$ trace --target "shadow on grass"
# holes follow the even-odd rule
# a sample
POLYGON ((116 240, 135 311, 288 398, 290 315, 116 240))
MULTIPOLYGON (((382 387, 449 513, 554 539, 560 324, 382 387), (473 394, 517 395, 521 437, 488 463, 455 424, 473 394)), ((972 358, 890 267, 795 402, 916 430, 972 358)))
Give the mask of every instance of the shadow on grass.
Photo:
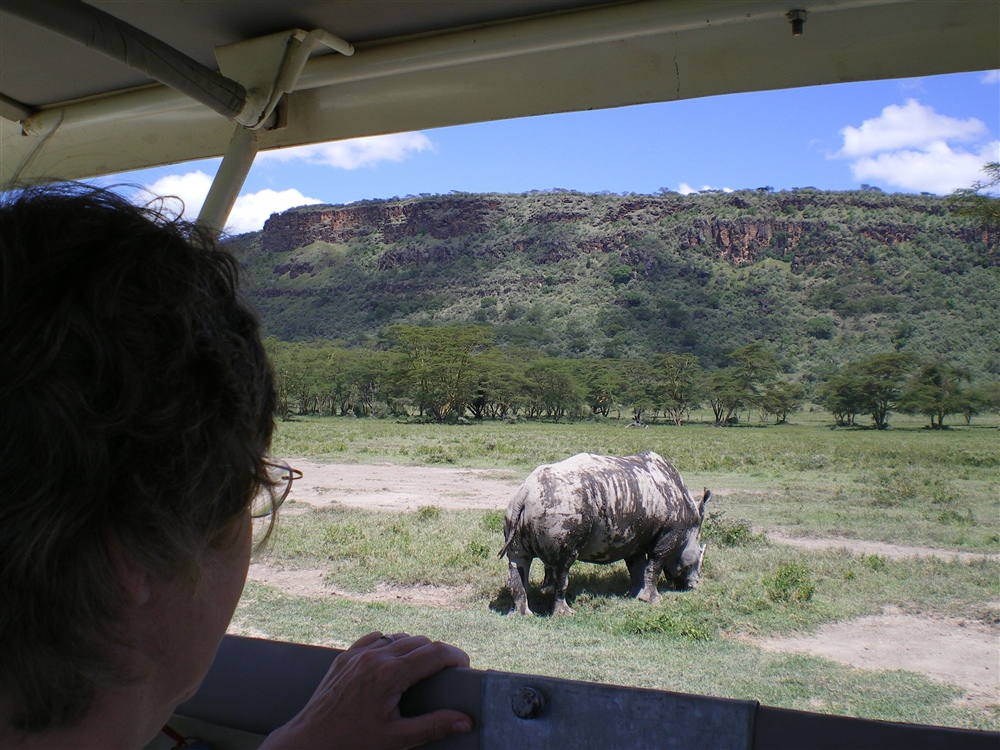
MULTIPOLYGON (((597 598, 629 598, 630 577, 623 562, 605 565, 578 563, 571 568, 569 585, 567 593, 567 602, 571 607, 578 596, 590 600, 597 598)), ((540 591, 540 582, 533 580, 527 592, 529 609, 537 615, 550 617, 554 601, 552 595, 543 595, 540 591)), ((499 588, 489 604, 489 609, 500 614, 509 614, 513 606, 513 599, 506 585, 499 588)), ((661 594, 673 589, 661 576, 658 588, 661 594)), ((539 565, 540 561, 536 561, 534 565, 539 565)))

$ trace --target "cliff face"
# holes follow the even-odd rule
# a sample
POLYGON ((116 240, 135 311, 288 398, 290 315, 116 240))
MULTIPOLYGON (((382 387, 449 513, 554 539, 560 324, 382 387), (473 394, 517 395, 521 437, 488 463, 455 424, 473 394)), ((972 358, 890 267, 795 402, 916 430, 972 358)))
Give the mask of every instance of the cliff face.
POLYGON ((380 243, 393 243, 406 238, 424 235, 440 240, 482 231, 497 221, 501 206, 499 201, 479 198, 453 199, 441 198, 436 200, 368 203, 339 207, 329 206, 294 210, 272 215, 265 224, 263 234, 265 246, 274 252, 286 252, 319 241, 345 244, 362 237, 374 235, 372 239, 380 243))
MULTIPOLYGON (((382 246, 378 266, 382 271, 404 265, 446 263, 463 254, 487 257, 530 252, 534 263, 542 265, 589 253, 619 253, 623 262, 642 265, 650 254, 641 247, 643 239, 655 234, 684 252, 694 251, 741 267, 771 256, 799 265, 820 262, 840 253, 850 263, 853 243, 862 241, 887 246, 910 241, 927 232, 927 226, 915 222, 912 216, 940 217, 947 213, 942 199, 908 197, 907 218, 887 219, 893 208, 894 196, 857 194, 795 193, 703 196, 714 200, 714 206, 696 212, 699 197, 665 196, 594 196, 560 192, 519 195, 443 196, 331 206, 304 207, 271 216, 262 232, 262 248, 275 253, 289 252, 319 241, 346 246, 364 238, 370 246, 382 246), (850 228, 823 215, 832 210, 851 212, 855 217, 850 228)), ((952 224, 936 231, 945 231, 964 242, 985 241, 992 248, 996 240, 967 225, 952 224)), ((304 273, 290 265, 281 272, 304 273)))

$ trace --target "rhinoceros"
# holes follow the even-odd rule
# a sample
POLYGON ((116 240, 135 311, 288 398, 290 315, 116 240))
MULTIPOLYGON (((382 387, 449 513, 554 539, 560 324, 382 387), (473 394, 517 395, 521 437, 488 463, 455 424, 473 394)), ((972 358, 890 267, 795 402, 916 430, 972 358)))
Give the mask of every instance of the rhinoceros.
POLYGON ((705 506, 712 494, 706 489, 699 503, 693 500, 676 469, 656 453, 649 451, 621 458, 581 453, 555 464, 539 466, 530 474, 507 508, 504 524, 505 543, 498 556, 507 555, 509 567, 509 589, 514 600, 513 613, 529 614, 526 591, 531 563, 538 556, 546 567, 542 593, 554 592, 553 615, 574 613, 565 601, 570 567, 576 560, 604 564, 624 559, 631 577, 630 595, 647 602, 658 601, 657 583, 662 571, 677 590, 696 587, 705 550, 699 539, 705 506))

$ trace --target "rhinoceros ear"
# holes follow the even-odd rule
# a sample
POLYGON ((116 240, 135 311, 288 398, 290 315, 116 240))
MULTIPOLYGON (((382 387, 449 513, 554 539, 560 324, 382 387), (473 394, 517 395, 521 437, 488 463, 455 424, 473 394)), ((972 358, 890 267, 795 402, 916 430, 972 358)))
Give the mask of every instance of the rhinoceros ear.
POLYGON ((704 517, 705 507, 712 496, 712 492, 705 487, 703 497, 699 506, 699 511, 702 517, 704 517))

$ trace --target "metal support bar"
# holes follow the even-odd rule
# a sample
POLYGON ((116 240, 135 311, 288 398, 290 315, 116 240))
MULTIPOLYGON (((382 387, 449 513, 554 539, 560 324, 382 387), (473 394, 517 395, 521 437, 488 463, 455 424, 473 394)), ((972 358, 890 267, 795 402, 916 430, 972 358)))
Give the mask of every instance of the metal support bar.
POLYGON ((36 0, 5 0, 3 10, 108 56, 182 93, 230 119, 236 118, 242 113, 247 96, 243 86, 194 60, 145 32, 79 0, 62 0, 43 2, 36 0))
POLYGON ((198 223, 208 228, 217 236, 222 232, 226 221, 236 201, 260 146, 261 132, 237 125, 221 164, 197 219, 198 223))
POLYGON ((346 56, 352 56, 355 50, 352 44, 322 29, 315 29, 307 34, 303 32, 297 32, 293 34, 295 47, 282 69, 276 81, 269 101, 262 112, 261 119, 266 119, 273 112, 282 96, 295 90, 302 72, 313 49, 319 45, 323 45, 346 56))
POLYGON ((23 119, 31 115, 33 110, 29 107, 22 103, 0 94, 0 117, 15 122, 23 119))

